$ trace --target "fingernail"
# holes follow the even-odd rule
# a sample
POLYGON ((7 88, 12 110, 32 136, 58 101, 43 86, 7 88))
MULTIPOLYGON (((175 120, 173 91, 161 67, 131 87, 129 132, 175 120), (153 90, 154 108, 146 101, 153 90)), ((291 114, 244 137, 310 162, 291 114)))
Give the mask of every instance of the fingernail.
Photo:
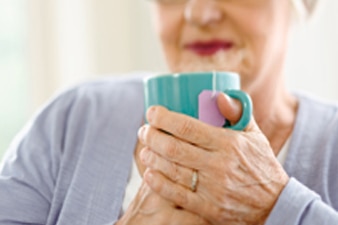
POLYGON ((141 141, 145 144, 146 144, 146 139, 147 133, 149 129, 149 125, 144 125, 139 129, 138 134, 138 136, 141 141))
POLYGON ((141 127, 140 127, 138 131, 138 135, 139 139, 143 140, 144 135, 145 131, 144 133, 145 129, 145 127, 143 126, 141 127))

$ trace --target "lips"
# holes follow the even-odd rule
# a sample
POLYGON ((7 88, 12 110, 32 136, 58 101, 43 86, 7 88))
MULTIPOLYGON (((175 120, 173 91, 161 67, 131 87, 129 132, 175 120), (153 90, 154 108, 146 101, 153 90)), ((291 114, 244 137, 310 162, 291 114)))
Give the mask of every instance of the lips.
POLYGON ((219 51, 226 51, 231 49, 234 45, 232 42, 228 41, 225 41, 216 40, 212 41, 202 42, 200 41, 196 42, 185 45, 185 48, 201 56, 209 56, 213 55, 219 51))

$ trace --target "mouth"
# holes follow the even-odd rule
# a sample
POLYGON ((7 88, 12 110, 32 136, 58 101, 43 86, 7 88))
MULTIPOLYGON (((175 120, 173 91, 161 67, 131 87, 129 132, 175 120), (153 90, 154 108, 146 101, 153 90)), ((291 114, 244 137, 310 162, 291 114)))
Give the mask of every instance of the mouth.
POLYGON ((220 51, 227 51, 231 50, 234 46, 234 43, 233 43, 229 41, 215 40, 211 40, 213 41, 199 41, 191 43, 184 45, 184 48, 193 52, 198 55, 203 56, 211 56, 215 54, 220 51))

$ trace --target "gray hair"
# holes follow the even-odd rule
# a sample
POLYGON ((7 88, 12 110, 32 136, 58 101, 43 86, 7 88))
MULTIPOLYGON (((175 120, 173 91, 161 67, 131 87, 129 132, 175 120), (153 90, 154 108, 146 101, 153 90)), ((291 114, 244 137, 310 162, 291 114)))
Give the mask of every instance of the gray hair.
POLYGON ((292 4, 296 11, 298 16, 302 19, 306 19, 310 17, 313 13, 317 7, 319 1, 317 0, 291 0, 292 4))

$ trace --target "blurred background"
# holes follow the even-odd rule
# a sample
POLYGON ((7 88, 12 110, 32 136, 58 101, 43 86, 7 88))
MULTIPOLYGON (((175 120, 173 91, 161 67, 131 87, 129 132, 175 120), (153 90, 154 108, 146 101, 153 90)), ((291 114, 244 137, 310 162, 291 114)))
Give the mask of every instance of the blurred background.
MULTIPOLYGON (((165 71, 166 69, 160 50, 160 46, 153 30, 150 7, 146 0, 19 0, 0 0, 0 159, 10 142, 32 115, 52 96, 59 91, 77 83, 106 76, 120 75, 136 71, 165 71)), ((338 1, 324 1, 315 14, 311 21, 296 28, 291 40, 288 59, 286 67, 287 84, 290 89, 301 89, 330 100, 338 101, 338 1)))

